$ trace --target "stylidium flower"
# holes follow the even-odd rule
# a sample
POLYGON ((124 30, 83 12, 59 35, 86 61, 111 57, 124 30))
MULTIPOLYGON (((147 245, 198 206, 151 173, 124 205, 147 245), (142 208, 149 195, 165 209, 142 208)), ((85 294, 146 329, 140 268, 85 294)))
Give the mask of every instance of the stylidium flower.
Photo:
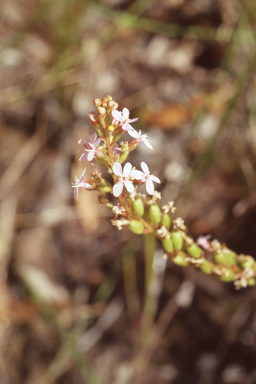
POLYGON ((89 160, 87 161, 92 161, 95 156, 102 156, 102 152, 98 149, 99 143, 100 145, 101 139, 99 138, 97 138, 97 134, 95 132, 94 134, 90 136, 88 140, 80 139, 77 144, 81 144, 81 146, 78 151, 80 150, 83 145, 85 148, 85 152, 80 156, 79 161, 83 161, 85 159, 89 160))
POLYGON ((133 119, 129 119, 129 110, 126 108, 125 107, 121 113, 121 111, 113 110, 112 113, 113 118, 117 121, 118 121, 123 130, 128 131, 129 131, 134 128, 129 124, 138 120, 138 118, 133 119))
POLYGON ((147 192, 151 195, 153 195, 154 191, 154 186, 153 182, 160 183, 161 181, 156 176, 150 175, 149 169, 146 163, 142 161, 141 166, 143 172, 138 170, 131 170, 130 174, 132 177, 133 178, 140 181, 140 183, 146 183, 146 188, 147 192))
POLYGON ((122 149, 117 146, 119 145, 115 144, 112 148, 112 153, 115 155, 121 154, 119 153, 122 152, 122 149))
POLYGON ((112 210, 113 212, 117 214, 121 214, 122 212, 126 212, 124 208, 119 205, 115 206, 112 208, 112 210))
POLYGON ((128 131, 129 135, 134 138, 137 143, 143 142, 148 148, 153 150, 153 148, 150 142, 147 138, 147 134, 141 134, 141 131, 137 132, 136 130, 132 128, 132 129, 128 131))
POLYGON ((114 185, 113 189, 113 193, 115 197, 117 197, 122 194, 124 184, 128 192, 132 193, 134 191, 134 187, 131 181, 128 179, 130 175, 132 169, 132 165, 129 162, 125 164, 123 171, 122 172, 122 167, 120 163, 119 162, 115 162, 113 166, 113 171, 116 176, 118 176, 117 178, 118 182, 114 185))
POLYGON ((84 174, 86 170, 86 168, 85 168, 80 178, 78 180, 77 176, 75 179, 75 183, 71 186, 74 188, 74 197, 77 201, 78 197, 78 190, 79 188, 92 189, 91 185, 88 183, 84 181, 85 177, 84 174))

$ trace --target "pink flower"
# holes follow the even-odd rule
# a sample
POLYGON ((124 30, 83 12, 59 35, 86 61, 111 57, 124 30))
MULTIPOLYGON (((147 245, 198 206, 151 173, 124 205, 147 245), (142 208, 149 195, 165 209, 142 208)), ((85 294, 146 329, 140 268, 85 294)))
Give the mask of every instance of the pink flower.
POLYGON ((211 243, 209 240, 209 239, 211 236, 212 235, 208 235, 204 236, 199 236, 199 239, 198 237, 196 244, 197 242, 197 245, 201 246, 205 251, 212 252, 213 250, 211 243))
POLYGON ((131 170, 130 174, 134 179, 139 180, 140 180, 140 183, 142 183, 146 182, 146 188, 147 192, 151 195, 153 195, 154 191, 154 186, 153 182, 155 182, 160 183, 161 181, 156 176, 150 175, 149 169, 146 163, 142 161, 141 166, 143 172, 138 170, 131 170))
POLYGON ((122 167, 120 163, 119 162, 115 162, 113 166, 113 170, 114 174, 118 176, 117 178, 118 182, 114 185, 113 189, 113 193, 115 197, 117 197, 122 194, 124 184, 128 192, 132 193, 134 191, 134 187, 131 181, 128 179, 130 175, 132 167, 131 163, 126 163, 122 172, 122 167))
POLYGON ((87 140, 81 139, 78 142, 78 144, 82 144, 78 151, 80 150, 83 145, 85 148, 85 152, 80 156, 79 161, 83 161, 85 159, 89 160, 87 161, 92 161, 95 155, 98 156, 102 156, 102 152, 98 149, 97 148, 99 145, 102 139, 98 138, 96 133, 92 134, 87 140))
POLYGON ((92 189, 91 185, 88 183, 84 181, 85 177, 84 174, 86 170, 86 168, 85 168, 80 178, 78 180, 77 176, 75 179, 75 183, 71 186, 74 188, 74 197, 77 201, 78 197, 78 190, 79 188, 92 189))
POLYGON ((117 146, 119 145, 115 144, 112 148, 112 151, 113 155, 117 155, 121 153, 119 152, 122 152, 122 149, 117 146))
POLYGON ((124 108, 122 112, 115 110, 112 111, 112 115, 114 119, 118 121, 123 130, 129 131, 134 128, 129 124, 138 120, 138 118, 133 119, 129 119, 129 110, 126 108, 124 108))
POLYGON ((134 129, 132 127, 132 129, 128 131, 129 135, 133 137, 137 143, 144 142, 144 143, 148 148, 153 150, 153 148, 150 142, 147 138, 147 134, 141 134, 141 131, 139 131, 139 133, 134 129))

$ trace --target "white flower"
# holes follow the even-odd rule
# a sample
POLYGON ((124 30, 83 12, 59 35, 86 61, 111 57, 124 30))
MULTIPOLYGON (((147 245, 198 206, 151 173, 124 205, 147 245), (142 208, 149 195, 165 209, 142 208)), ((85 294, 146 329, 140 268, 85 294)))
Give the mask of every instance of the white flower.
POLYGON ((79 161, 83 161, 85 159, 89 160, 87 161, 92 161, 95 155, 98 156, 102 155, 102 152, 96 148, 100 145, 101 139, 99 138, 97 138, 97 134, 95 132, 94 134, 90 136, 88 140, 80 139, 78 142, 78 144, 82 144, 78 151, 80 150, 83 145, 85 147, 85 151, 81 156, 79 159, 79 161))
POLYGON ((119 122, 123 130, 129 131, 134 128, 129 124, 138 120, 138 118, 133 119, 129 119, 129 110, 126 108, 125 107, 121 113, 121 111, 113 110, 112 113, 113 118, 119 122))
POLYGON ((137 143, 143 142, 148 148, 153 150, 153 148, 150 142, 147 138, 147 134, 141 134, 141 131, 137 132, 136 130, 132 128, 132 129, 128 131, 129 135, 134 138, 137 143))
POLYGON ((122 167, 120 163, 119 162, 115 162, 113 166, 113 170, 114 174, 118 176, 117 178, 118 182, 114 185, 113 189, 113 193, 115 197, 117 197, 122 193, 123 189, 123 185, 125 185, 126 189, 131 193, 134 191, 134 187, 131 181, 129 180, 128 179, 130 175, 132 167, 131 163, 126 163, 122 172, 122 167))
POLYGON ((126 212, 124 208, 119 205, 115 206, 112 208, 112 210, 116 215, 122 214, 122 212, 126 212))
POLYGON ((92 189, 91 185, 88 183, 84 181, 85 177, 84 174, 86 170, 86 168, 85 168, 80 178, 78 180, 77 176, 75 179, 75 183, 71 186, 74 188, 74 197, 77 201, 78 197, 78 190, 79 188, 92 189))
POLYGON ((154 191, 154 186, 153 182, 155 182, 160 183, 161 181, 156 176, 150 175, 149 169, 146 163, 142 161, 141 166, 143 172, 138 170, 132 170, 130 173, 133 178, 140 181, 142 183, 146 182, 146 188, 147 192, 151 195, 153 195, 154 191))

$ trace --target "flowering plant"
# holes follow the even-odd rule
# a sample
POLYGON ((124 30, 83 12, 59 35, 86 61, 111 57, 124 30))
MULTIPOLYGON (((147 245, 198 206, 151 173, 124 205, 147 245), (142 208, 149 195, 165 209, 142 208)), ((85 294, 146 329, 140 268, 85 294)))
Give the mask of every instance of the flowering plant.
POLYGON ((99 170, 93 170, 90 180, 85 180, 85 168, 83 173, 73 186, 75 199, 77 199, 79 187, 89 190, 96 190, 102 192, 98 197, 99 202, 111 209, 115 216, 112 222, 119 230, 126 226, 135 234, 153 234, 161 241, 164 249, 163 257, 172 259, 175 264, 182 266, 191 265, 206 274, 213 274, 226 282, 233 281, 237 289, 256 284, 256 263, 253 257, 242 254, 238 255, 227 247, 216 240, 210 241, 209 236, 200 236, 196 242, 187 235, 187 228, 181 218, 172 218, 171 216, 176 210, 172 201, 160 208, 161 193, 155 191, 154 183, 160 183, 160 179, 150 173, 146 162, 141 163, 141 170, 136 170, 129 161, 122 167, 130 152, 136 149, 141 142, 149 149, 154 150, 146 134, 137 131, 130 125, 139 119, 129 119, 129 110, 125 107, 122 112, 117 110, 119 105, 109 95, 103 99, 95 99, 94 103, 98 113, 90 112, 89 118, 96 132, 87 140, 82 139, 78 142, 84 150, 79 160, 94 160, 107 169, 113 179, 113 185, 103 178, 99 170), (118 143, 124 132, 128 133, 133 139, 130 143, 127 141, 118 143), (139 186, 145 183, 148 195, 138 193, 139 186), (112 194, 119 201, 115 206, 108 198, 108 194, 112 194))

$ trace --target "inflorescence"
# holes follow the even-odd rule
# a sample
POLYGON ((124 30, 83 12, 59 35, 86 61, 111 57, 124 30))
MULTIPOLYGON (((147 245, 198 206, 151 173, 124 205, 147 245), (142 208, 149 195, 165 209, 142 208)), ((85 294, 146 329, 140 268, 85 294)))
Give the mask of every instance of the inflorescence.
POLYGON ((172 201, 160 208, 161 194, 155 190, 155 183, 160 183, 159 178, 150 174, 148 166, 145 162, 141 162, 141 170, 135 169, 129 161, 122 167, 130 152, 136 149, 139 144, 143 143, 148 149, 154 150, 146 134, 137 131, 130 125, 139 119, 129 119, 129 109, 124 108, 122 112, 117 110, 118 105, 109 95, 102 99, 95 99, 94 104, 98 113, 90 112, 89 118, 96 132, 87 139, 79 140, 80 147, 79 152, 83 147, 84 151, 79 160, 96 161, 112 175, 113 185, 103 178, 100 171, 96 169, 92 172, 91 179, 85 179, 85 168, 80 178, 76 180, 73 186, 75 199, 77 199, 79 188, 103 192, 98 197, 99 202, 111 210, 115 216, 111 222, 120 230, 127 225, 134 234, 154 234, 162 243, 164 250, 163 257, 171 258, 177 265, 184 266, 191 265, 199 269, 206 274, 213 274, 219 277, 221 281, 229 282, 233 281, 237 289, 248 286, 256 285, 256 263, 253 257, 242 254, 238 255, 216 240, 210 241, 210 236, 200 236, 196 242, 187 235, 187 228, 181 218, 170 218, 176 209, 172 201), (118 142, 125 131, 134 139, 130 142, 118 142), (140 185, 145 183, 148 196, 137 192, 140 185), (118 201, 117 206, 109 201, 108 194, 112 194, 118 201))

